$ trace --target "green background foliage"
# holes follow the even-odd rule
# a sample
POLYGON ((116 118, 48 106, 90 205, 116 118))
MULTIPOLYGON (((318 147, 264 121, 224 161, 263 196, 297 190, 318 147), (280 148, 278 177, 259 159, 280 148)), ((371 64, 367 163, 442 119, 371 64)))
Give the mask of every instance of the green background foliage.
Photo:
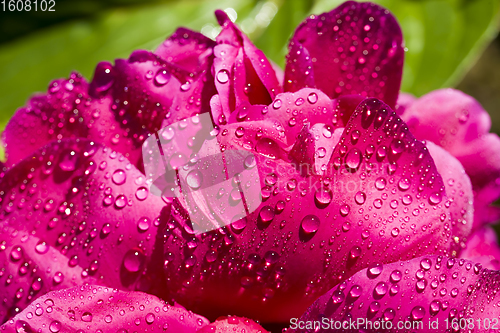
MULTIPOLYGON (((329 11, 344 1, 336 0, 269 0, 265 1, 245 0, 224 1, 216 0, 153 1, 125 0, 100 1, 94 0, 56 0, 55 12, 1 13, 0 22, 0 103, 0 129, 4 127, 9 118, 18 107, 22 106, 32 93, 45 90, 51 80, 61 77, 67 77, 72 70, 79 71, 90 80, 95 66, 100 61, 127 57, 135 49, 153 49, 180 25, 214 34, 218 31, 213 12, 216 8, 233 8, 238 14, 236 22, 242 26, 256 44, 276 63, 283 66, 289 38, 298 24, 308 15, 329 11)), ((407 49, 402 89, 418 96, 437 88, 456 85, 496 34, 498 26, 500 0, 375 0, 395 13, 403 29, 407 49)))

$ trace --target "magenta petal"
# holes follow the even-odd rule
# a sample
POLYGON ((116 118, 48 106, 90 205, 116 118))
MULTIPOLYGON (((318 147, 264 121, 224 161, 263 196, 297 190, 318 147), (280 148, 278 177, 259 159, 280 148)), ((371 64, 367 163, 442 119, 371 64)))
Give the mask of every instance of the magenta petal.
MULTIPOLYGON (((306 122, 311 126, 318 123, 322 123, 329 127, 331 132, 338 123, 339 114, 342 109, 341 107, 335 109, 331 99, 322 92, 316 89, 305 88, 293 93, 284 93, 277 95, 274 101, 267 107, 256 105, 249 107, 244 106, 236 110, 229 119, 229 123, 243 123, 249 121, 266 120, 275 120, 279 122, 285 132, 288 142, 293 143, 296 137, 306 122)), ((358 102, 353 109, 357 106, 358 102)))
MULTIPOLYGON (((178 78, 173 75, 173 69, 164 62, 155 54, 145 51, 135 51, 128 60, 121 59, 117 59, 114 67, 109 69, 114 77, 113 85, 109 87, 114 104, 114 108, 115 112, 124 114, 128 113, 137 121, 142 125, 147 127, 151 133, 161 128, 161 124, 172 104, 172 101, 176 93, 180 91, 181 83, 178 78)), ((92 87, 96 85, 95 79, 99 77, 100 66, 97 66, 90 92, 94 95, 92 87)))
POLYGON ((50 292, 37 299, 36 304, 31 304, 23 311, 0 327, 1 331, 7 333, 24 332, 28 333, 37 332, 99 332, 108 333, 137 331, 142 332, 158 332, 193 333, 210 323, 206 319, 189 311, 178 305, 170 305, 154 296, 139 292, 127 292, 100 286, 88 285, 84 285, 76 287, 50 292))
POLYGON ((239 317, 232 316, 230 317, 224 317, 218 318, 215 322, 204 327, 200 329, 197 333, 270 333, 257 323, 250 319, 239 317))
POLYGON ((403 113, 403 119, 407 122, 410 129, 418 139, 432 141, 447 150, 461 162, 471 181, 474 191, 475 227, 479 227, 485 223, 491 222, 498 218, 498 214, 493 207, 488 206, 500 196, 500 183, 496 180, 500 178, 500 138, 495 134, 488 133, 491 123, 489 115, 475 99, 459 91, 452 89, 442 89, 430 93, 418 99, 403 113))
POLYGON ((69 80, 61 79, 53 81, 49 86, 47 94, 39 94, 32 97, 25 107, 19 109, 9 121, 3 134, 3 139, 7 160, 6 165, 10 166, 17 163, 51 141, 66 138, 87 137, 88 129, 81 124, 82 116, 86 109, 88 83, 78 73, 71 73, 69 80))
POLYGON ((435 163, 436 167, 444 182, 447 199, 445 205, 449 208, 455 236, 454 242, 462 249, 465 245, 465 241, 473 229, 474 213, 473 203, 474 199, 471 182, 462 165, 459 161, 444 149, 429 141, 426 145, 435 163))
POLYGON ((400 93, 398 97, 397 104, 395 110, 398 115, 401 116, 404 114, 405 110, 409 108, 417 99, 416 97, 409 93, 401 92, 400 93))
POLYGON ((258 50, 250 41, 229 18, 225 12, 218 10, 215 14, 222 28, 221 33, 216 37, 217 45, 214 50, 215 57, 213 66, 216 87, 222 100, 221 101, 225 112, 232 111, 241 104, 242 101, 246 101, 252 104, 269 104, 281 90, 278 79, 273 67, 262 51, 258 50))
POLYGON ((284 81, 284 92, 294 92, 306 87, 315 88, 315 84, 312 60, 307 49, 300 43, 293 38, 292 39, 289 44, 289 50, 286 59, 286 69, 284 81))
POLYGON ((474 226, 478 227, 487 223, 498 221, 500 217, 499 208, 490 204, 494 202, 500 197, 500 139, 498 135, 493 133, 488 133, 470 143, 462 145, 461 150, 453 152, 454 156, 461 162, 470 178, 475 194, 474 198, 475 216, 474 226))
POLYGON ((470 327, 470 332, 486 332, 484 324, 489 326, 500 319, 498 308, 500 285, 500 273, 481 268, 481 265, 462 259, 449 259, 441 257, 430 256, 384 265, 374 265, 357 273, 347 281, 338 285, 317 300, 296 322, 302 322, 302 329, 295 327, 290 332, 332 332, 333 329, 306 327, 306 323, 313 325, 310 321, 318 321, 347 323, 342 332, 350 333, 383 331, 388 333, 405 332, 452 332, 452 326, 460 328, 459 323, 474 323, 470 327), (374 328, 368 323, 382 325, 381 320, 386 322, 384 328, 374 328), (358 323, 358 320, 365 320, 358 326, 351 326, 348 322, 358 323), (408 329, 398 329, 398 324, 403 325, 407 324, 408 329))
MULTIPOLYGON (((382 100, 392 107, 396 106, 401 80, 404 56, 403 41, 401 30, 394 16, 385 9, 372 3, 360 3, 348 1, 330 12, 317 16, 311 16, 298 27, 292 40, 293 44, 301 44, 307 51, 312 61, 315 86, 332 98, 344 95, 359 94, 366 97, 375 97, 382 100)), ((296 57, 292 55, 288 57, 285 76, 295 78, 293 71, 307 66, 308 61, 304 59, 300 65, 292 64, 296 57)), ((302 82, 297 83, 300 87, 310 84, 303 80, 308 76, 303 76, 302 82)), ((291 47, 292 51, 300 49, 300 45, 291 47)))
POLYGON ((51 290, 67 287, 82 283, 95 283, 123 289, 151 290, 155 272, 148 269, 148 265, 151 261, 160 214, 164 205, 160 198, 149 194, 144 176, 120 154, 87 140, 64 140, 47 145, 6 172, 0 183, 1 203, 0 219, 2 231, 0 242, 5 251, 0 251, 0 266, 5 269, 0 277, 0 281, 5 287, 0 288, 0 298, 7 300, 1 303, 0 317, 5 318, 22 309, 39 295, 51 290))
POLYGON ((413 134, 418 138, 432 141, 446 149, 454 155, 461 150, 463 145, 470 143, 488 132, 491 125, 491 121, 489 115, 475 99, 465 94, 460 91, 449 88, 434 91, 423 96, 412 103, 406 110, 403 118, 408 124, 413 134))
POLYGON ((260 178, 238 183, 261 195, 262 202, 255 211, 225 227, 208 233, 204 236, 190 233, 183 227, 189 218, 178 206, 172 208, 173 221, 166 235, 164 251, 167 262, 165 266, 166 284, 172 296, 182 304, 204 315, 215 317, 222 312, 248 316, 263 321, 287 321, 292 316, 298 316, 319 296, 335 285, 376 261, 386 263, 437 252, 444 255, 451 255, 461 247, 453 241, 461 231, 455 224, 453 212, 446 204, 448 199, 445 186, 425 145, 413 137, 404 123, 387 105, 377 100, 369 99, 359 105, 338 141, 340 128, 330 133, 331 139, 323 141, 331 158, 324 175, 320 176, 313 172, 321 148, 308 140, 323 133, 308 135, 319 123, 299 135, 288 155, 281 145, 267 136, 278 130, 282 125, 271 117, 265 120, 232 123, 222 128, 219 134, 221 149, 243 149, 255 153, 260 178), (316 148, 318 156, 311 153, 316 148), (257 138, 263 138, 262 145, 257 138))
POLYGON ((485 226, 475 232, 470 236, 465 249, 460 255, 461 258, 481 263, 486 268, 494 270, 500 270, 500 249, 495 231, 491 227, 485 226))
MULTIPOLYGON (((88 94, 89 85, 78 73, 72 73, 68 80, 60 79, 51 83, 47 94, 36 95, 29 100, 26 107, 19 109, 8 123, 3 135, 6 150, 7 160, 6 165, 10 166, 19 162, 40 148, 52 141, 68 138, 88 138, 111 147, 124 155, 133 163, 138 166, 142 164, 140 146, 149 132, 139 125, 127 114, 116 112, 110 97, 106 96, 94 99, 90 98, 88 94)), ((95 82, 109 87, 113 80, 96 74, 95 82)), ((102 70, 103 74, 110 64, 102 63, 97 66, 96 73, 102 70)))
POLYGON ((154 53, 158 55, 167 62, 175 65, 187 72, 195 74, 198 74, 208 68, 212 61, 213 49, 216 43, 202 34, 185 28, 180 27, 167 39, 158 47, 154 53))

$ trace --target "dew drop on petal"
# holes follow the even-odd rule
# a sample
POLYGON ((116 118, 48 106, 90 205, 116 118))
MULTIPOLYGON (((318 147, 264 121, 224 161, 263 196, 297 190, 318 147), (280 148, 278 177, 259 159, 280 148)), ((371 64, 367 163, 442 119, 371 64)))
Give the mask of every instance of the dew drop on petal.
POLYGON ((112 176, 112 179, 115 184, 120 185, 124 184, 126 180, 126 175, 125 171, 121 169, 116 169, 118 170, 115 170, 112 176))
POLYGON ((320 224, 320 221, 318 217, 314 215, 311 214, 304 217, 301 222, 301 227, 304 233, 308 234, 312 234, 317 232, 319 228, 320 224))

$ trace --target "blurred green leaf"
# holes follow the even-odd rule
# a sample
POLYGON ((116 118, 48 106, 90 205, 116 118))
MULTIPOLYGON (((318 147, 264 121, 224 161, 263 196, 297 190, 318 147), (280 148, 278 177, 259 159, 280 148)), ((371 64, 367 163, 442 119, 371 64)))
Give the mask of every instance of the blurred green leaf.
POLYGON ((204 1, 200 0, 158 4, 109 10, 90 19, 75 21, 59 25, 34 33, 10 43, 0 45, 0 118, 0 128, 3 128, 10 117, 16 109, 25 104, 30 95, 38 91, 45 91, 51 80, 62 77, 67 77, 73 69, 83 74, 89 80, 97 63, 101 61, 112 61, 116 58, 126 58, 135 49, 153 49, 158 45, 180 25, 200 31, 204 25, 209 28, 217 26, 214 15, 214 10, 220 8, 224 9, 230 7, 235 9, 242 18, 251 11, 255 3, 250 0, 224 1, 204 1))

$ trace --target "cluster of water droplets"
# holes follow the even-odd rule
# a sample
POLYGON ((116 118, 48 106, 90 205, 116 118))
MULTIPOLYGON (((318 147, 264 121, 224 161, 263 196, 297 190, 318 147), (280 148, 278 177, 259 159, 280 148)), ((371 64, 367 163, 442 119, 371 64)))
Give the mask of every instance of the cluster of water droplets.
POLYGON ((406 323, 405 329, 427 329, 431 321, 438 321, 440 326, 432 328, 441 331, 460 332, 460 325, 451 325, 452 322, 461 320, 466 323, 474 322, 475 331, 479 331, 477 322, 483 323, 483 319, 494 321, 499 319, 498 310, 500 301, 496 295, 500 287, 500 275, 496 272, 482 269, 480 264, 474 264, 466 260, 450 259, 439 257, 423 257, 404 262, 385 265, 374 265, 360 272, 337 286, 317 301, 301 319, 306 320, 314 320, 316 316, 327 315, 330 319, 337 320, 364 318, 373 322, 389 322, 394 325, 386 325, 388 332, 398 332, 397 322, 406 323), (479 305, 484 300, 488 305, 479 305))

